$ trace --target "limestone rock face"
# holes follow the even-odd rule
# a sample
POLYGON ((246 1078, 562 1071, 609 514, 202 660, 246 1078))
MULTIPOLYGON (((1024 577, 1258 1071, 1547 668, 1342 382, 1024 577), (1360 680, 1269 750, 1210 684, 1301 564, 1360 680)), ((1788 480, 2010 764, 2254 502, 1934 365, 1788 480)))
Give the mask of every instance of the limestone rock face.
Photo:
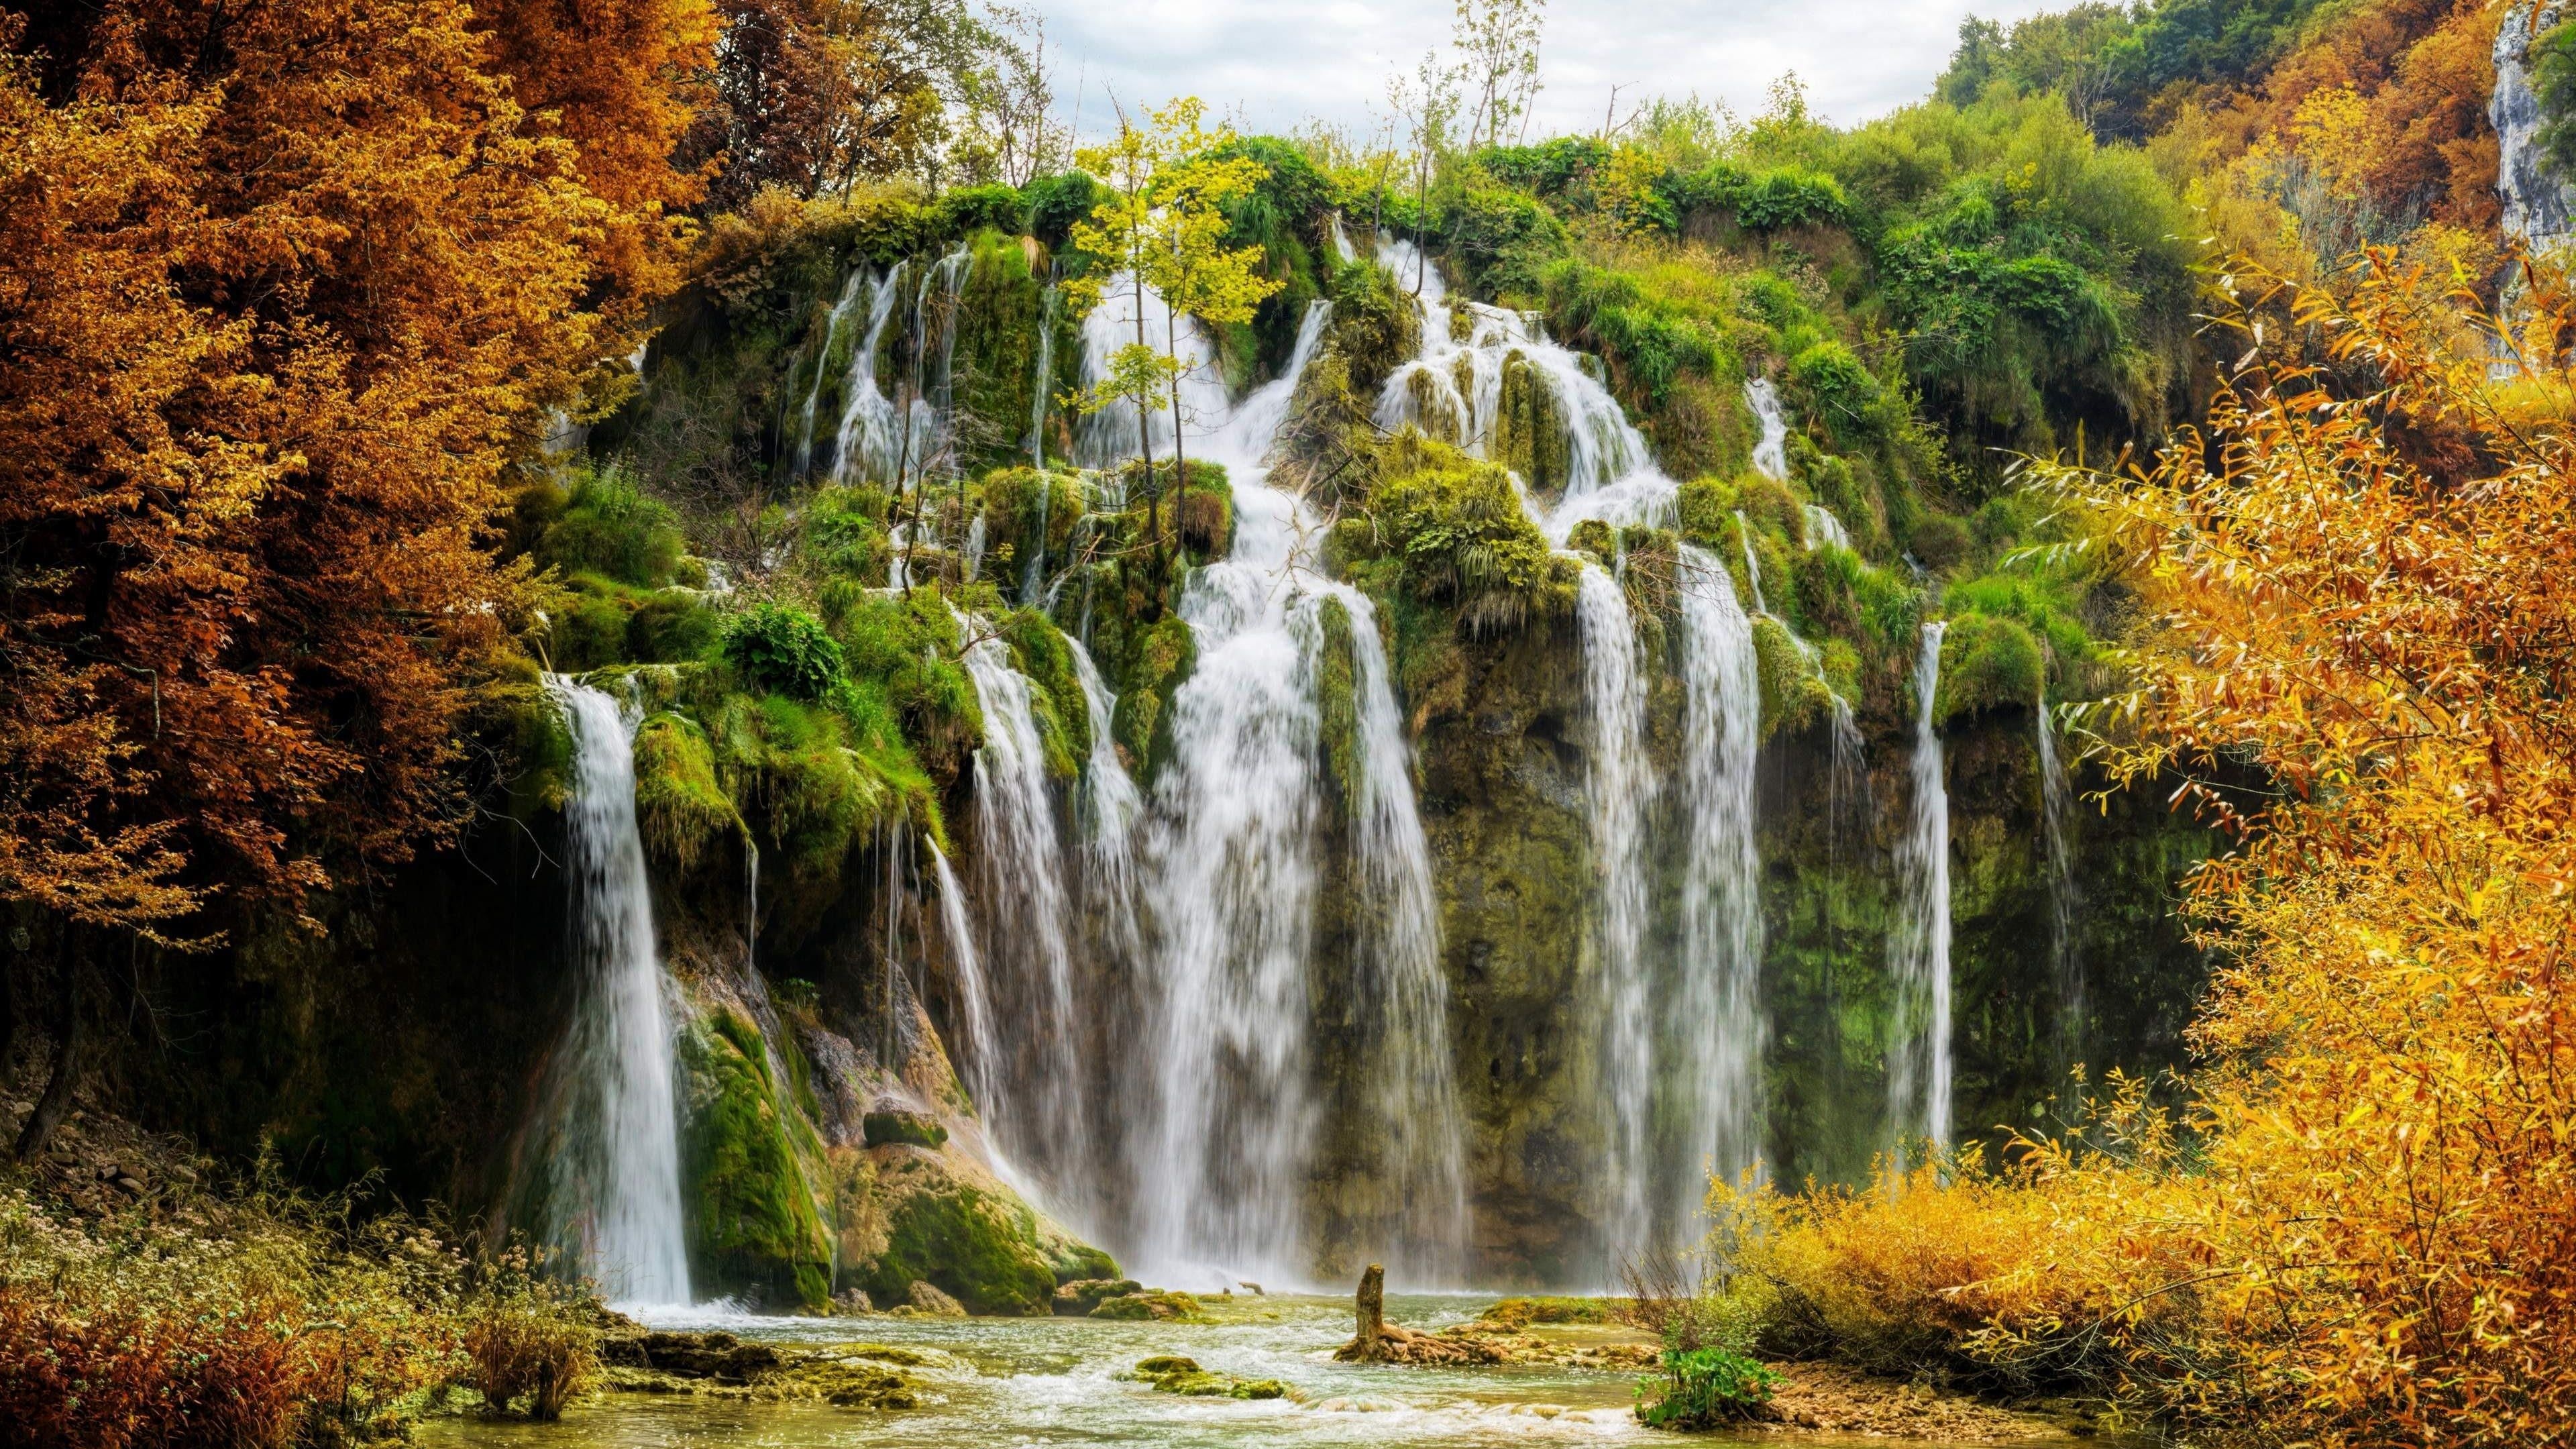
POLYGON ((2565 6, 2557 0, 2535 5, 2516 3, 2506 5, 2492 55, 2497 77, 2487 111, 2500 143, 2498 189, 2503 205, 2503 231, 2539 250, 2576 235, 2576 192, 2548 166, 2535 141, 2542 122, 2540 102, 2532 84, 2531 43, 2562 22, 2565 6))

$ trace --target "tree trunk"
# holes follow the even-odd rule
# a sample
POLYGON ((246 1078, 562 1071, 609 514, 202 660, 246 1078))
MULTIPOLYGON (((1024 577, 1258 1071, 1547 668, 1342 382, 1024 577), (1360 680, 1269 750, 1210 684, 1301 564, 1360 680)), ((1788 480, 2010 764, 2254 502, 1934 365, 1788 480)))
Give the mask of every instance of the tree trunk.
POLYGON ((1374 1356, 1383 1333, 1384 1272, 1381 1264, 1371 1263, 1360 1280, 1356 1296, 1357 1327, 1354 1348, 1359 1359, 1366 1360, 1374 1356))
MULTIPOLYGON (((1175 424, 1175 467, 1174 548, 1183 569, 1187 568, 1185 507, 1187 485, 1185 447, 1185 431, 1180 390, 1181 375, 1175 371, 1170 386, 1171 400, 1175 424)), ((1171 358, 1178 360, 1176 311, 1167 304, 1167 345, 1171 358)))
POLYGON ((74 932, 69 922, 64 923, 61 940, 63 995, 56 1060, 46 1088, 24 1124, 14 1149, 16 1157, 23 1161, 44 1150, 70 1108, 74 1086, 85 1056, 86 1036, 80 997, 86 975, 74 954, 74 932))

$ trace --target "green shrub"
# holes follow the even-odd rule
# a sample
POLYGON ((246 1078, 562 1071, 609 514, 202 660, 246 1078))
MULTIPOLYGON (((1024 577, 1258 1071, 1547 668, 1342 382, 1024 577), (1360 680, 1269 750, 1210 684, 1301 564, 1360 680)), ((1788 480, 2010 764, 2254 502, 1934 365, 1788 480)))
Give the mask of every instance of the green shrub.
POLYGON ((1782 1376, 1757 1360, 1724 1348, 1706 1347, 1687 1351, 1667 1350, 1662 1357, 1663 1376, 1639 1380, 1636 1417, 1651 1428, 1703 1430, 1753 1418, 1772 1397, 1782 1376))
POLYGON ((725 630, 723 654, 755 687, 802 700, 818 700, 830 692, 844 673, 842 648, 813 616, 790 606, 764 601, 734 618, 725 630))
POLYGON ((2029 630, 2017 620, 1972 613, 1953 616, 1942 641, 1943 662, 1934 709, 1935 721, 1946 722, 1958 716, 1995 708, 2032 707, 2038 700, 2045 670, 2041 649, 2029 630))
POLYGON ((537 549, 542 560, 569 574, 590 572, 633 587, 655 588, 671 582, 686 545, 675 514, 666 504, 647 496, 622 473, 612 470, 579 475, 561 514, 546 527, 537 549))

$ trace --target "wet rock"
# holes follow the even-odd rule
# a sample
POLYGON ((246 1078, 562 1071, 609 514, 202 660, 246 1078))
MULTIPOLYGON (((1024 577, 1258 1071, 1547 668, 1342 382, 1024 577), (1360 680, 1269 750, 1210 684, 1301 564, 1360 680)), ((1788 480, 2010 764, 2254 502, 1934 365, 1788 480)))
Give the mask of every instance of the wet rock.
POLYGON ((832 1303, 834 1313, 843 1316, 858 1316, 871 1314, 876 1311, 869 1296, 864 1290, 854 1287, 846 1288, 835 1294, 832 1303))
POLYGON ((1256 1400, 1284 1398, 1287 1388, 1276 1379, 1246 1380, 1227 1374, 1204 1370, 1192 1359, 1174 1354, 1140 1359, 1132 1372, 1121 1377, 1150 1383, 1156 1391, 1191 1397, 1208 1397, 1256 1400))
POLYGON ((1187 1292, 1157 1290, 1122 1294, 1103 1298, 1089 1313, 1090 1317, 1111 1320, 1205 1322, 1199 1301, 1187 1292))
POLYGON ((638 1334, 603 1334, 599 1354, 604 1365, 649 1370, 678 1379, 705 1379, 736 1385, 747 1384, 785 1366, 790 1360, 774 1346, 743 1342, 730 1333, 651 1331, 638 1334))
POLYGON ((1131 1279, 1092 1279, 1066 1283, 1057 1289, 1053 1301, 1053 1312, 1058 1316, 1089 1316, 1108 1298, 1139 1294, 1146 1291, 1141 1284, 1131 1279))
POLYGON ((906 1144, 936 1149, 948 1140, 947 1128, 928 1114, 908 1111, 882 1110, 864 1114, 863 1127, 865 1145, 872 1147, 894 1144, 906 1144))
POLYGON ((895 1311, 906 1316, 962 1318, 967 1316, 967 1310, 959 1300, 926 1281, 916 1280, 909 1286, 907 1303, 895 1311))

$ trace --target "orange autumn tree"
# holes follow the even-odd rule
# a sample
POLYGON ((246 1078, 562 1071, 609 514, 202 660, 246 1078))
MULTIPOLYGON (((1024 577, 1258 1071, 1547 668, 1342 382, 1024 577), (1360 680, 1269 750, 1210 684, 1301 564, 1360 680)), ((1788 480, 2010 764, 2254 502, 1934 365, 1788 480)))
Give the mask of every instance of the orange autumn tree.
POLYGON ((2152 473, 2126 480, 2058 474, 2095 512, 2157 619, 2135 653, 2142 689, 2110 709, 2138 728, 2108 759, 2123 781, 2257 764, 2277 791, 2244 825, 2244 849, 2202 868, 2194 888, 2230 957, 2197 1030, 2205 1215, 2130 1225, 2132 1256, 2185 1260, 2206 1335, 2223 1346, 2227 1393, 2199 1384, 2199 1401, 2251 1409, 2265 1434, 2320 1443, 2562 1444, 2576 1420, 2576 888, 2576 338, 2576 299, 2560 272, 2530 267, 2518 326, 2484 324, 2473 298, 2373 250, 2332 288, 2246 271, 2229 278, 2235 353, 2203 438, 2187 434, 2152 473))
POLYGON ((66 961, 74 930, 207 944, 262 907, 292 913, 337 878, 398 862, 460 821, 456 727, 475 673, 527 598, 525 571, 495 564, 490 529, 512 461, 534 453, 550 409, 579 405, 586 382, 634 344, 614 248, 640 205, 686 193, 685 182, 629 178, 626 197, 606 199, 586 186, 570 120, 531 125, 464 5, 433 0, 118 0, 30 35, 8 21, 0 61, 0 894, 59 921, 66 961))

